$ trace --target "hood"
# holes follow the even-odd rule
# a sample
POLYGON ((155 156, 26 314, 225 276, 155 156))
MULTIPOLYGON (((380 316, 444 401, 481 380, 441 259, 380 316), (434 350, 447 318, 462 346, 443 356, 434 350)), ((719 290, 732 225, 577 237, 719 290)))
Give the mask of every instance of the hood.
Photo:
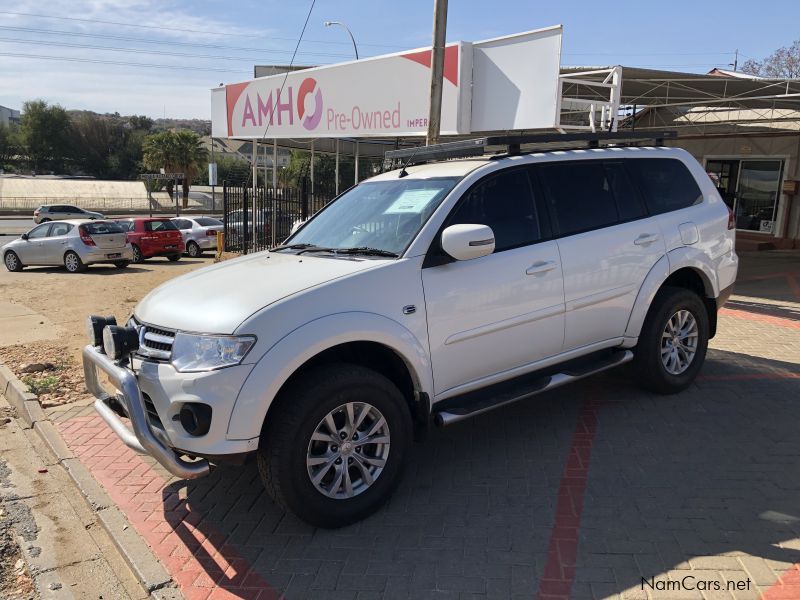
POLYGON ((271 304, 294 294, 354 273, 376 267, 387 262, 380 260, 312 257, 306 254, 300 255, 273 253, 254 254, 203 268, 169 281, 150 292, 136 307, 135 314, 138 320, 156 326, 193 332, 231 334, 247 317, 271 304))

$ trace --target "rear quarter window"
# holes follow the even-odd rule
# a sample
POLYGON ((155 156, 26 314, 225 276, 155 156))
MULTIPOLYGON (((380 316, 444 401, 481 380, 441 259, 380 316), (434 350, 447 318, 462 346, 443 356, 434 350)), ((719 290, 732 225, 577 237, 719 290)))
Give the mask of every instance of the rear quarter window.
POLYGON ((689 207, 702 202, 702 193, 696 181, 684 163, 678 159, 656 158, 638 158, 627 161, 627 166, 637 181, 643 193, 648 210, 650 214, 660 214, 689 207))

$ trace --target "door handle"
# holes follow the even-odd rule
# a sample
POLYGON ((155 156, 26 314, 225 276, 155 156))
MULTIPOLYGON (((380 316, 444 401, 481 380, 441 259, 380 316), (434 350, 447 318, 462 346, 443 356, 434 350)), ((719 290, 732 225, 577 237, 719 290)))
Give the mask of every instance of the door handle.
POLYGON ((656 234, 640 234, 634 241, 634 245, 647 245, 656 242, 660 237, 656 234))
POLYGON ((554 270, 556 267, 556 261, 538 261, 529 267, 526 271, 526 275, 534 275, 543 274, 550 271, 554 270))

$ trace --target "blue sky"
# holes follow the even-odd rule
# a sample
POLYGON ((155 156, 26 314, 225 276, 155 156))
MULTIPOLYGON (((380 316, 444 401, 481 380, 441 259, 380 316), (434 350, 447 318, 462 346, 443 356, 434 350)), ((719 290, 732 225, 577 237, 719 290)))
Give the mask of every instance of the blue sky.
MULTIPOLYGON (((71 108, 156 116, 209 118, 209 87, 250 78, 253 63, 287 63, 311 2, 304 0, 227 0, 49 0, 19 0, 0 4, 0 104, 18 109, 25 99, 40 98, 71 108)), ((565 25, 562 65, 628 65, 701 72, 733 62, 734 50, 740 49, 740 63, 750 57, 761 58, 799 38, 800 2, 787 0, 764 2, 725 1, 615 2, 512 0, 449 0, 448 40, 472 41, 555 24, 565 25)), ((381 0, 317 0, 296 63, 323 64, 352 58, 352 46, 343 29, 323 27, 324 20, 341 20, 351 27, 362 57, 430 45, 433 0, 406 0, 400 4, 381 0)))

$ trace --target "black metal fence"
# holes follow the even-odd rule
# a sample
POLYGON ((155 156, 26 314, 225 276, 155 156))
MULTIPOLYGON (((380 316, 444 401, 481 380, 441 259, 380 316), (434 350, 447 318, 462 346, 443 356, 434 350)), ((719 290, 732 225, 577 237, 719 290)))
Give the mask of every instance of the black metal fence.
POLYGON ((334 193, 324 188, 318 189, 312 194, 308 180, 303 180, 299 188, 276 188, 259 186, 256 190, 255 208, 252 197, 253 188, 242 183, 223 182, 223 215, 225 238, 225 251, 244 253, 263 250, 280 243, 288 237, 294 224, 307 219, 333 199, 334 193))

